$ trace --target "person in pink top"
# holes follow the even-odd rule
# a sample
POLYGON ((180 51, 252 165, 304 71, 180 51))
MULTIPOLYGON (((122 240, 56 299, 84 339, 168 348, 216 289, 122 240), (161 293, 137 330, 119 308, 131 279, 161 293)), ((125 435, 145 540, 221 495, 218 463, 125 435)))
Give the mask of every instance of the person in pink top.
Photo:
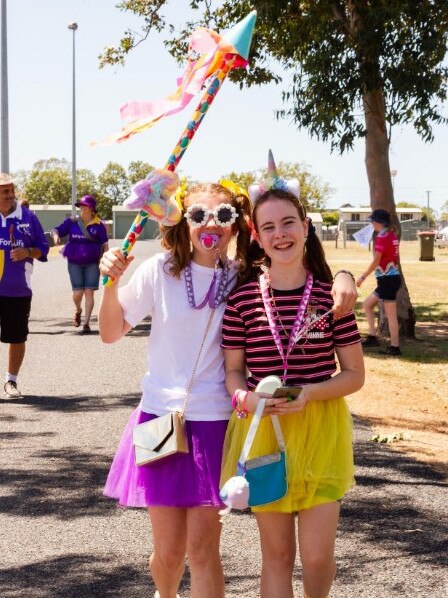
POLYGON ((376 334, 374 309, 378 302, 382 300, 390 332, 390 346, 380 353, 390 356, 401 356, 401 351, 399 345, 399 328, 397 315, 396 300, 397 294, 402 282, 399 266, 399 240, 391 224, 389 211, 381 209, 375 209, 369 218, 377 234, 374 244, 374 258, 366 270, 357 279, 356 284, 359 288, 370 273, 375 272, 378 287, 364 301, 362 305, 369 325, 369 332, 362 342, 363 346, 378 346, 379 342, 376 334))

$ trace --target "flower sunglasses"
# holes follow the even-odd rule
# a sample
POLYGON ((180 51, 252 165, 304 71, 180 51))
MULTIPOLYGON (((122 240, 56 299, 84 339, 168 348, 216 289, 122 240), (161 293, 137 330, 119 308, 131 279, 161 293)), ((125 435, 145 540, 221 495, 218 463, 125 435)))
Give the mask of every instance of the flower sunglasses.
POLYGON ((189 207, 188 208, 185 213, 185 217, 189 225, 194 228, 198 227, 205 226, 211 216, 213 216, 214 221, 217 226, 224 227, 231 226, 236 220, 238 216, 236 208, 230 204, 226 203, 220 203, 215 209, 211 210, 199 204, 195 204, 189 207))

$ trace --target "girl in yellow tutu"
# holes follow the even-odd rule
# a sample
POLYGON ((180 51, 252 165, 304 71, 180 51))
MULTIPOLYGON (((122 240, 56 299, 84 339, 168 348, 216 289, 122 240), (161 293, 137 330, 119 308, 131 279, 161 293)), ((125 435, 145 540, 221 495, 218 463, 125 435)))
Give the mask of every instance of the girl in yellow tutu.
MULTIPOLYGON (((292 576, 296 553, 295 515, 298 511, 298 538, 305 598, 324 598, 328 596, 335 574, 334 548, 341 499, 354 482, 351 417, 343 397, 360 389, 364 381, 364 366, 359 332, 352 312, 337 320, 332 316, 331 275, 320 241, 298 198, 298 186, 274 176, 269 189, 253 186, 248 190, 254 200, 254 238, 252 249, 258 254, 254 262, 254 276, 258 265, 258 275, 232 292, 225 310, 222 345, 225 350, 226 382, 235 410, 228 427, 224 451, 221 485, 235 475, 239 456, 254 412, 261 398, 268 398, 264 415, 278 415, 286 445, 286 455, 288 490, 285 496, 275 502, 254 508, 259 528, 262 554, 261 598, 289 598, 293 597, 292 576), (270 375, 278 376, 285 386, 301 387, 300 394, 293 400, 272 397, 268 394, 254 391, 260 381, 270 375), (341 370, 336 374, 335 354, 341 370)), ((270 417, 263 417, 248 457, 257 457, 279 450, 270 417)))

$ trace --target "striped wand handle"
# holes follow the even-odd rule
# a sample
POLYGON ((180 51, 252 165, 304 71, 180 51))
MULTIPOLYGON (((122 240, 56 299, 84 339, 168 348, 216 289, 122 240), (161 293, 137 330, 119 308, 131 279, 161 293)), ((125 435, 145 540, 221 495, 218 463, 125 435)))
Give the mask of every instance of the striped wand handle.
MULTIPOLYGON (((165 166, 165 170, 174 171, 179 163, 199 127, 211 104, 215 98, 225 79, 235 62, 237 56, 229 54, 223 59, 218 72, 212 80, 203 95, 191 119, 182 133, 176 145, 165 166)), ((148 219, 148 213, 143 209, 139 211, 122 243, 121 251, 125 257, 129 255, 135 243, 138 239, 148 219)), ((103 285, 111 287, 114 283, 114 279, 105 274, 102 281, 103 285)))

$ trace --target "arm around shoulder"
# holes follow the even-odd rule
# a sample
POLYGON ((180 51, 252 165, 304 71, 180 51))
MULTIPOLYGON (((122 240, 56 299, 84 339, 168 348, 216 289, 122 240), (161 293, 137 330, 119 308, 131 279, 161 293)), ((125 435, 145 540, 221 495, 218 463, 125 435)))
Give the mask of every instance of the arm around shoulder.
POLYGON ((335 319, 340 318, 354 309, 357 299, 357 294, 354 277, 352 273, 346 270, 339 270, 334 276, 331 294, 334 301, 333 312, 335 319))

